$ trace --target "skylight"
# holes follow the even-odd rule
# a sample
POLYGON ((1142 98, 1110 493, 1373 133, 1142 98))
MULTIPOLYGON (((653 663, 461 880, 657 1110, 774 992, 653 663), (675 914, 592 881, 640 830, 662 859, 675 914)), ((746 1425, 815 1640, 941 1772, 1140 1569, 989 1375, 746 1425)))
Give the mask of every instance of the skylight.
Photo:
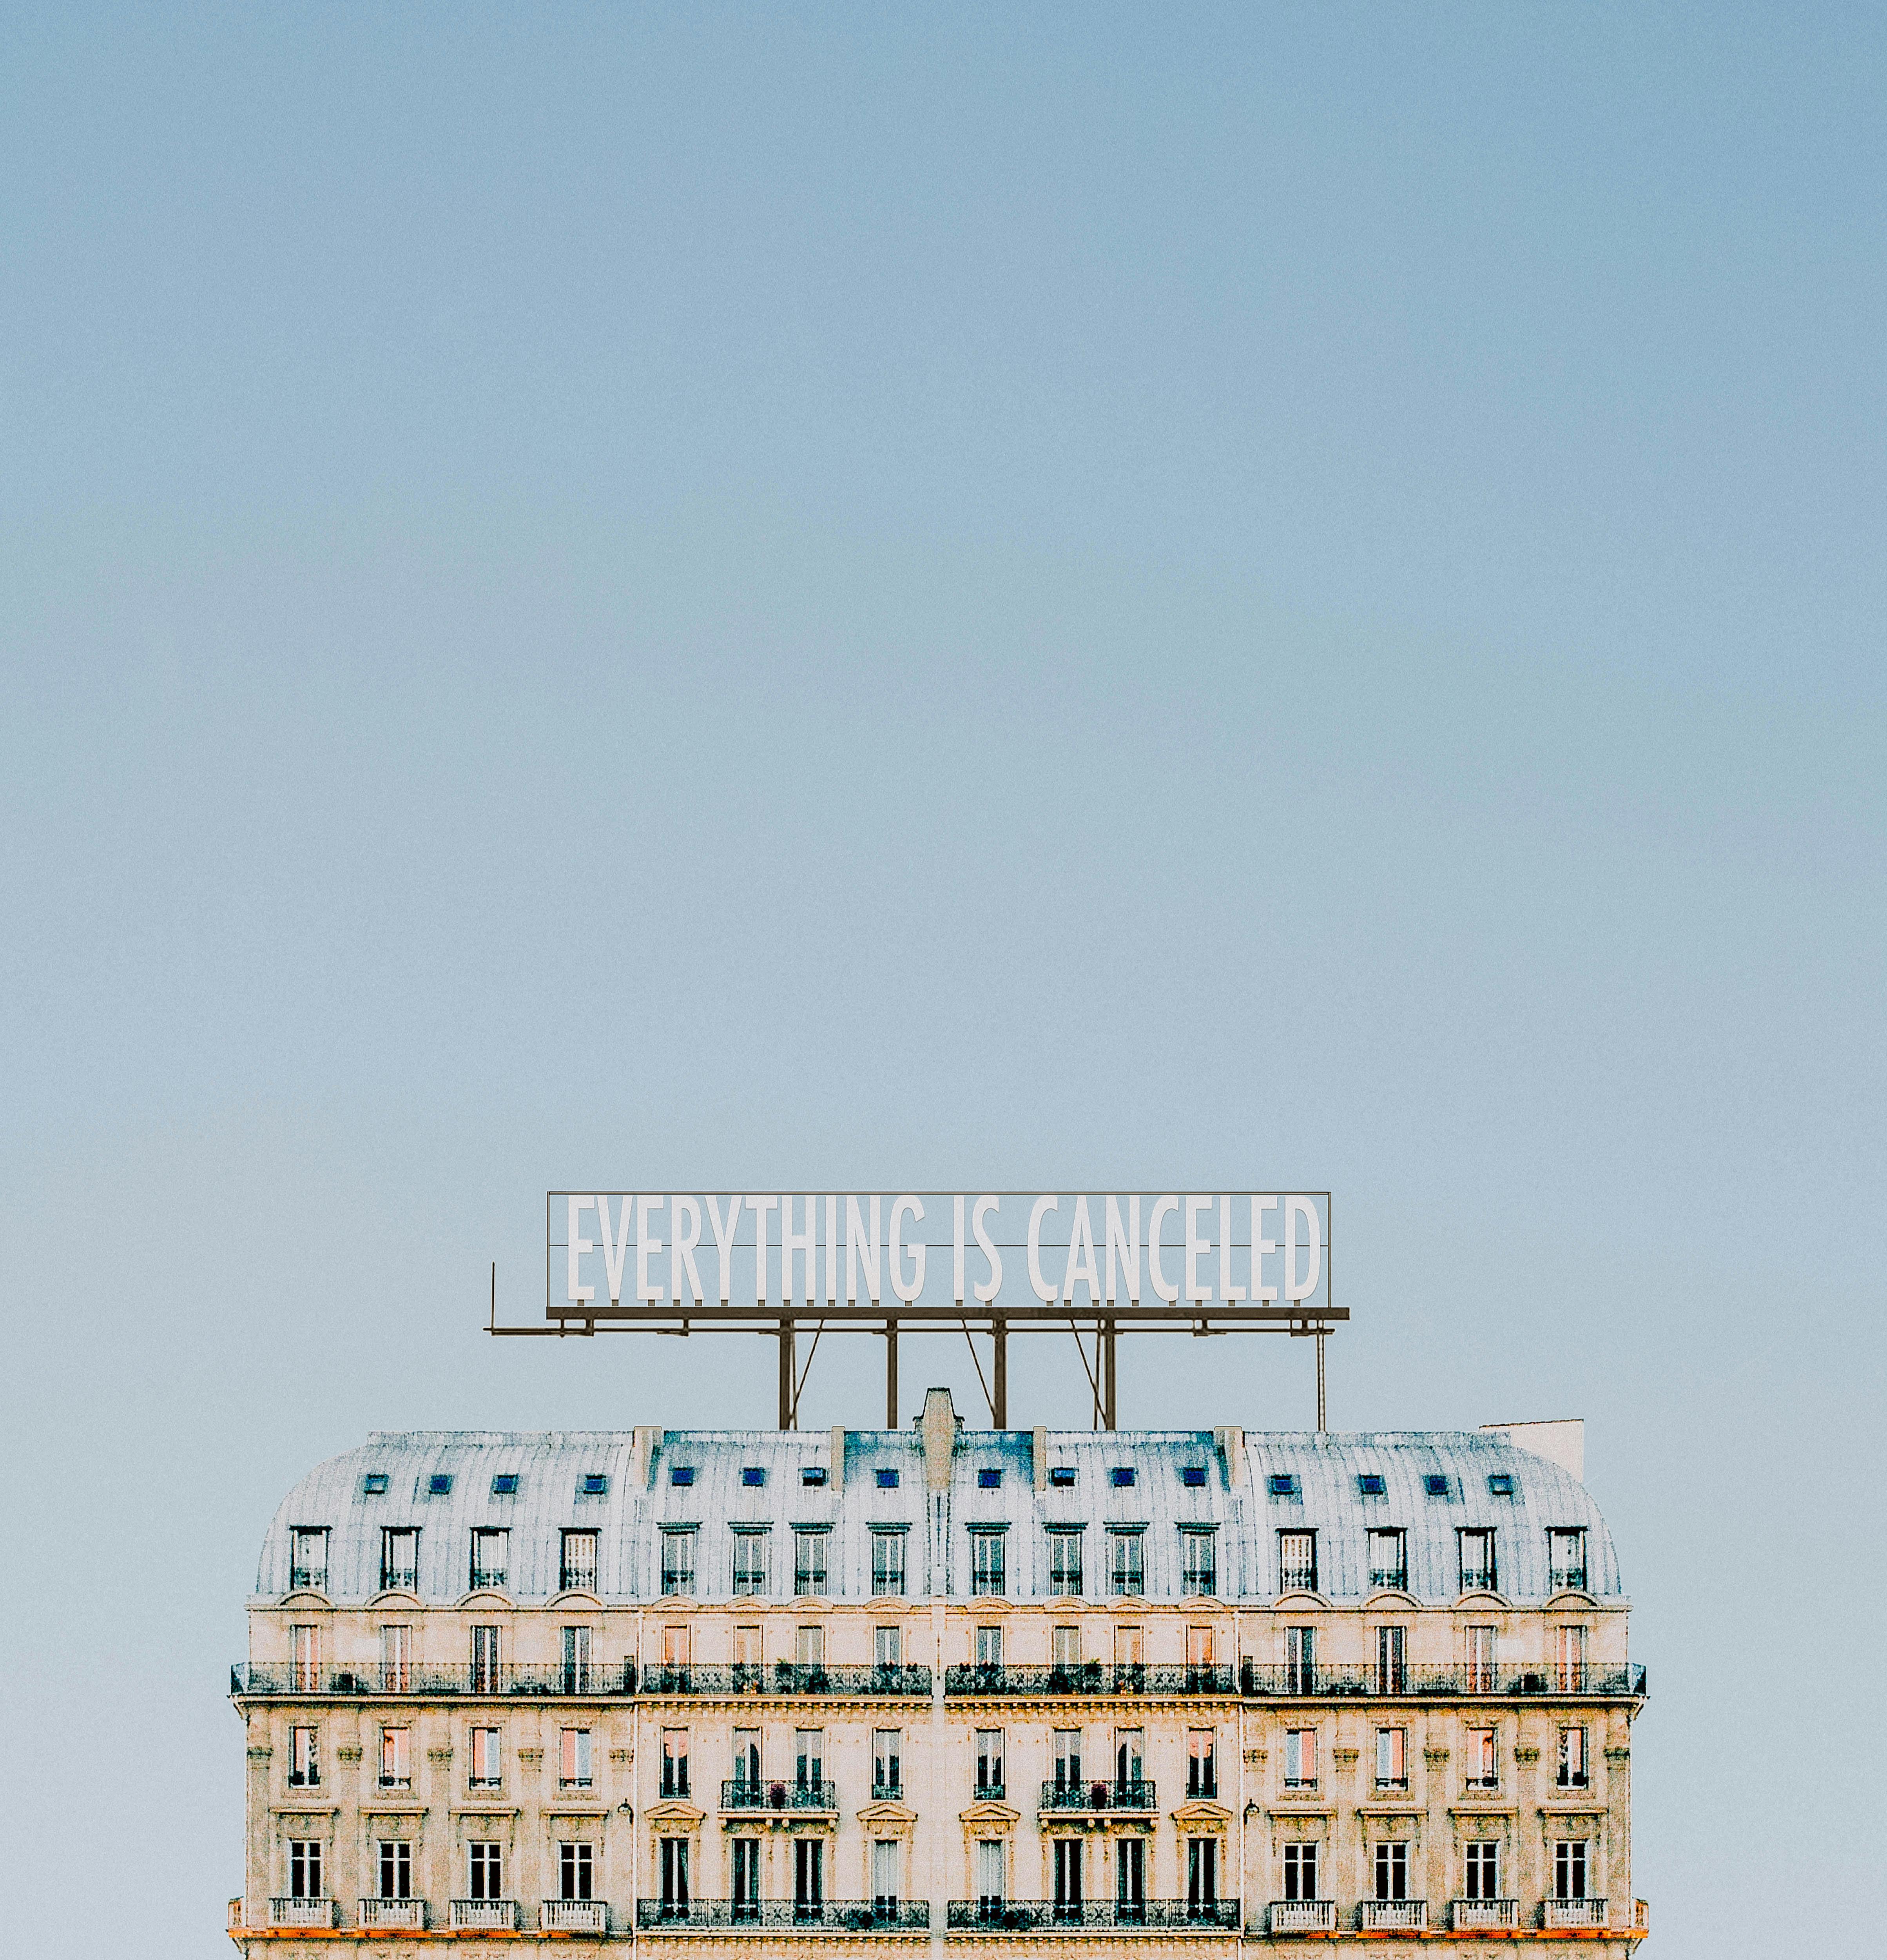
POLYGON ((1111 1482, 1114 1488, 1131 1488, 1136 1484, 1137 1479, 1136 1469, 1132 1466, 1117 1466, 1111 1470, 1111 1482))
POLYGON ((491 1494, 494 1496, 507 1496, 516 1494, 518 1488, 519 1479, 516 1473, 500 1473, 494 1475, 491 1485, 491 1494))
POLYGON ((386 1494, 389 1487, 389 1478, 386 1472, 370 1472, 366 1475, 364 1481, 364 1494, 369 1496, 375 1496, 386 1494))
POLYGON ((430 1475, 428 1487, 429 1494, 434 1496, 443 1496, 450 1494, 453 1484, 453 1478, 449 1473, 434 1473, 430 1475))
POLYGON ((878 1488, 897 1488, 900 1482, 900 1472, 896 1468, 880 1468, 875 1471, 875 1480, 878 1488))
POLYGON ((1269 1494, 1274 1497, 1289 1497, 1297 1494, 1297 1480, 1295 1475, 1288 1473, 1274 1473, 1269 1475, 1268 1481, 1269 1494))
POLYGON ((1427 1494, 1432 1497, 1447 1497, 1449 1494, 1449 1479, 1445 1474, 1430 1473, 1425 1476, 1425 1486, 1427 1494))
POLYGON ((755 1488, 764 1486, 766 1481, 766 1471, 764 1466, 748 1465, 743 1466, 741 1475, 742 1484, 745 1487, 755 1488))
POLYGON ((824 1466, 808 1465, 802 1467, 801 1473, 802 1485, 811 1487, 819 1487, 825 1485, 828 1481, 828 1472, 824 1466))
POLYGON ((1359 1494, 1365 1497, 1383 1496, 1386 1491, 1385 1479, 1382 1475, 1373 1473, 1361 1473, 1358 1479, 1359 1494))
POLYGON ((1074 1486, 1077 1481, 1077 1472, 1072 1465, 1056 1465, 1050 1468, 1049 1473, 1049 1481, 1052 1486, 1058 1488, 1068 1488, 1074 1486))
POLYGON ((695 1481, 696 1472, 694 1466, 684 1465, 671 1466, 669 1481, 672 1487, 687 1488, 693 1485, 695 1481))
POLYGON ((983 1489, 994 1489, 1001 1487, 1002 1474, 999 1468, 980 1468, 977 1474, 978 1487, 983 1489))
POLYGON ((1190 1488, 1201 1488, 1205 1487, 1206 1481, 1206 1468, 1198 1465, 1183 1466, 1181 1474, 1183 1486, 1190 1488))
POLYGON ((1511 1497, 1514 1494, 1514 1486, 1513 1475, 1505 1473, 1495 1473, 1488 1477, 1488 1485, 1490 1494, 1497 1497, 1511 1497))
POLYGON ((606 1473, 585 1473, 580 1480, 580 1494, 586 1496, 603 1496, 608 1494, 608 1481, 606 1473))

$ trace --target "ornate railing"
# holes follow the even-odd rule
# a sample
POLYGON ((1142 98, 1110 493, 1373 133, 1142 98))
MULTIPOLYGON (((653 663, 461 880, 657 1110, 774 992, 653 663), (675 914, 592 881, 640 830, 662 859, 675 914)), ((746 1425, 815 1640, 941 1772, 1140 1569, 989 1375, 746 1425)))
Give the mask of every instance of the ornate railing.
POLYGON ((310 1696, 370 1698, 425 1696, 488 1697, 569 1696, 592 1699, 634 1694, 637 1681, 634 1662, 567 1668, 560 1665, 444 1666, 415 1663, 384 1669, 376 1662, 336 1663, 313 1669, 290 1663, 238 1663, 230 1669, 230 1694, 297 1698, 310 1696))
POLYGON ((1269 1908, 1267 1930, 1273 1936, 1331 1933, 1336 1930, 1336 1907, 1334 1900, 1301 1900, 1291 1901, 1272 1901, 1269 1908))
POLYGON ((951 1665, 945 1671, 945 1694, 952 1697, 1133 1696, 1234 1696, 1240 1691, 1234 1670, 1228 1666, 1112 1665, 1096 1662, 1069 1666, 951 1665))
POLYGON ((1241 1904, 1237 1899, 1223 1899, 1194 1904, 1182 1899, 1148 1899, 1139 1901, 1099 1900, 1066 1904, 1038 1901, 968 1899, 948 1901, 945 1921, 948 1929, 1011 1932, 1237 1930, 1241 1923, 1241 1904))
POLYGON ((543 1933, 591 1933, 605 1935, 608 1930, 608 1908, 604 1901, 545 1900, 541 1903, 539 1929, 543 1933))
POLYGON ((1097 1813, 1107 1812, 1152 1812, 1158 1809, 1154 1780, 1139 1779, 1068 1782, 1044 1781, 1040 1808, 1044 1811, 1097 1813))
POLYGON ((1547 1899, 1542 1904, 1541 1926, 1545 1930, 1601 1930, 1609 1926, 1608 1902, 1605 1898, 1547 1899))
POLYGON ((761 1783, 735 1779, 722 1782, 720 1808, 724 1812, 782 1812, 802 1811, 837 1812, 838 1806, 835 1783, 830 1780, 808 1780, 805 1781, 780 1780, 761 1783))
POLYGON ((338 1925, 338 1901, 329 1898, 273 1897, 269 1902, 269 1925, 278 1927, 332 1929, 338 1925))
POLYGON ((695 1899, 674 1904, 658 1898, 641 1898, 637 1901, 637 1925, 642 1930, 662 1932, 715 1931, 741 1933, 922 1933, 929 1929, 930 1909, 927 1901, 828 1900, 815 1904, 783 1901, 737 1901, 723 1899, 695 1899))
POLYGON ((932 1671, 925 1666, 809 1665, 781 1662, 770 1666, 715 1664, 649 1666, 642 1672, 640 1691, 643 1694, 711 1698, 745 1696, 929 1698, 932 1691, 932 1671))
POLYGON ((1451 1902, 1450 1930, 1456 1932, 1516 1930, 1519 1923, 1518 1901, 1511 1898, 1457 1899, 1451 1902))
POLYGON ((1404 1665, 1397 1669, 1246 1662, 1238 1668, 1238 1691, 1245 1696, 1285 1698, 1557 1697, 1577 1695, 1606 1698, 1641 1698, 1646 1694, 1646 1669, 1638 1664, 1563 1668, 1552 1663, 1506 1663, 1496 1669, 1477 1664, 1404 1665))
POLYGON ((1382 1901, 1366 1900, 1359 1904, 1358 1921, 1358 1930, 1366 1931, 1422 1932, 1426 1929, 1426 1901, 1418 1900, 1382 1901))
POLYGON ((362 1930, 425 1930, 427 1921, 426 1901, 418 1898, 386 1898, 376 1896, 360 1898, 358 1924, 362 1930))
POLYGON ((515 1931, 517 1927, 518 1905, 516 1901, 507 1899, 491 1900, 454 1899, 449 1903, 448 1924, 452 1930, 460 1931, 515 1931))

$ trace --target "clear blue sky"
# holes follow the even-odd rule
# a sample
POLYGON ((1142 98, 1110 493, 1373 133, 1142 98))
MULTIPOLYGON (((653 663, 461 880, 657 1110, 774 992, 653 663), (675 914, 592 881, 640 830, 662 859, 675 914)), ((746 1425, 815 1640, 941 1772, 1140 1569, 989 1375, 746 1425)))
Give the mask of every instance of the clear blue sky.
MULTIPOLYGON (((1878 8, 11 8, 0 33, 0 1270, 6 1306, 3 1859, 9 1937, 37 1956, 90 1954, 104 1924, 135 1923, 153 1960, 211 1952, 240 1870, 241 1736, 221 1693, 265 1522, 289 1482, 370 1427, 769 1421, 764 1346, 488 1342, 478 1332, 494 1257, 509 1306, 529 1306, 545 1187, 1334 1188, 1349 1329, 1333 1345, 1333 1425, 1424 1427, 1584 1414, 1591 1486, 1614 1523, 1654 1691, 1634 1755, 1638 1873, 1663 1957, 1767 1952, 1781 1914, 1836 1954, 1876 1941, 1882 1456, 1883 267, 1887 27, 1878 8)), ((1128 1422, 1308 1421, 1306 1350, 1278 1341, 1144 1351, 1123 1384, 1128 1422)), ((810 1421, 878 1421, 874 1350, 815 1373, 810 1421)), ((1082 1421, 1075 1369, 1021 1356, 1012 1420, 1082 1421)), ((910 1343, 905 1380, 974 1389, 963 1350, 910 1343)))

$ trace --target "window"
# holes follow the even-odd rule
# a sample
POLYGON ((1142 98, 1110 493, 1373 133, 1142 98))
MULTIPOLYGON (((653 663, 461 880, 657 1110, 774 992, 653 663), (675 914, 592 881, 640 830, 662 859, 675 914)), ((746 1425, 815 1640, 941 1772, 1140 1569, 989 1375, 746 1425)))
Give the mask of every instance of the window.
POLYGON ((823 1905, 823 1854, 824 1846, 823 1838, 801 1836, 794 1839, 795 1910, 812 1917, 812 1910, 823 1905))
POLYGON ((1075 1624, 1059 1624, 1053 1628, 1051 1640, 1051 1667, 1056 1673, 1064 1675, 1071 1674, 1082 1666, 1080 1627, 1075 1624))
POLYGON ((1470 1841, 1464 1847, 1464 1895, 1469 1900, 1493 1900, 1500 1897, 1499 1849, 1498 1841, 1470 1841))
POLYGON ((1485 1694, 1497 1692, 1496 1629, 1494 1626, 1469 1626, 1463 1629, 1465 1690, 1469 1694, 1485 1694))
POLYGON ((378 1896, 383 1899, 409 1899, 412 1896, 411 1846, 408 1840, 383 1840, 378 1841, 378 1896))
POLYGON ((1212 1669, 1215 1661, 1215 1630, 1209 1625, 1188 1625, 1186 1637, 1186 1665, 1190 1675, 1189 1686, 1199 1686, 1196 1676, 1212 1669))
POLYGON ((986 1468, 979 1469, 977 1475, 978 1488, 983 1489, 995 1489, 1002 1487, 1002 1473, 999 1468, 986 1468))
POLYGON ((1374 1847, 1374 1898, 1380 1901, 1403 1901, 1407 1899, 1408 1845, 1406 1841, 1379 1841, 1374 1847))
POLYGON ((491 1484, 491 1495, 495 1496, 512 1496, 516 1494, 519 1486, 519 1478, 516 1473, 500 1473, 494 1475, 491 1484))
POLYGON ((500 1787, 502 1781, 501 1731, 494 1726, 474 1726, 470 1732, 470 1761, 469 1784, 474 1788, 491 1789, 500 1787))
POLYGON ((592 1897, 592 1846, 587 1841, 562 1841, 559 1846, 559 1897, 566 1901, 589 1901, 592 1897))
POLYGON ((1115 1780, 1118 1788, 1126 1790, 1143 1780, 1145 1731, 1139 1727, 1117 1729, 1115 1732, 1115 1780))
POLYGON ((383 1528, 380 1583, 381 1589, 416 1592, 418 1530, 411 1528, 383 1528))
POLYGON ((1587 1846, 1586 1840, 1556 1841, 1554 1847, 1554 1882, 1555 1898, 1563 1901, 1587 1898, 1587 1846))
POLYGON ((1562 1726, 1559 1732, 1558 1783, 1558 1787, 1583 1789, 1588 1786, 1587 1752, 1587 1730, 1583 1726, 1562 1726))
POLYGON ((1112 1561, 1111 1577, 1112 1591, 1115 1596, 1138 1597, 1144 1596, 1143 1533, 1138 1530, 1116 1529, 1110 1532, 1112 1561))
POLYGON ((1215 1730, 1210 1729, 1192 1729, 1188 1734, 1187 1794, 1190 1797, 1215 1797, 1217 1794, 1215 1764, 1215 1730))
POLYGON ((1187 1596, 1210 1596, 1215 1594, 1215 1532, 1206 1529, 1187 1529, 1181 1532, 1183 1589, 1187 1596))
POLYGON ((1283 1532, 1278 1534, 1279 1551, 1279 1591, 1304 1590, 1314 1592, 1318 1589, 1316 1532, 1283 1532))
POLYGON ((764 1466, 749 1465, 743 1467, 741 1474, 741 1481, 743 1488, 763 1488, 766 1482, 766 1471, 764 1466))
POLYGON ((823 1784, 823 1729, 803 1729, 796 1730, 796 1779, 801 1790, 818 1790, 823 1784))
POLYGON ((1137 1472, 1133 1466, 1119 1466, 1111 1468, 1110 1479, 1113 1488, 1124 1488, 1134 1487, 1137 1480, 1137 1472))
POLYGON ((1586 1533, 1583 1529, 1555 1529, 1549 1532, 1550 1584, 1552 1589, 1587 1589, 1586 1533))
POLYGON ((1316 1693, 1316 1628, 1310 1627, 1294 1626, 1285 1628, 1286 1693, 1302 1695, 1316 1693))
MULTIPOLYGON (((758 1669, 764 1663, 762 1631, 759 1625, 737 1625, 734 1631, 734 1659, 736 1667, 758 1669)), ((672 1630, 682 1637, 680 1643, 680 1664, 685 1665, 688 1659, 685 1628, 672 1630)))
POLYGON ((674 1911, 686 1908, 690 1899, 688 1842, 685 1838, 665 1837, 659 1839, 661 1903, 664 1910, 674 1911))
POLYGON ((761 1783, 761 1730, 758 1728, 737 1728, 732 1732, 732 1780, 737 1788, 751 1791, 761 1783))
POLYGON ((290 1628, 291 1669, 291 1685, 295 1691, 305 1693, 321 1691, 320 1628, 314 1624, 296 1624, 290 1628))
POLYGON ((1401 1726, 1380 1727, 1376 1731, 1375 1784, 1380 1790, 1403 1790, 1408 1787, 1407 1754, 1407 1730, 1401 1726))
POLYGON ((562 1688, 565 1694, 585 1694, 592 1691, 591 1669, 592 1646, 591 1628, 584 1625, 564 1625, 561 1630, 562 1665, 562 1688))
POLYGON ((1002 1629, 999 1624, 978 1625, 975 1631, 974 1651, 976 1664, 980 1667, 999 1667, 1002 1662, 1002 1629))
POLYGON ((380 1685, 383 1692, 405 1693, 411 1691, 411 1630, 408 1625, 383 1625, 380 1629, 380 1685))
POLYGON ((1000 1839, 978 1841, 976 1848, 977 1885, 980 1905, 986 1913, 1000 1907, 1005 1895, 1004 1845, 1000 1839))
POLYGON ((1197 1913, 1208 1911, 1217 1904, 1217 1838, 1196 1834, 1187 1838, 1187 1902, 1189 1912, 1197 1913))
POLYGON ((1079 1789, 1082 1783, 1082 1732, 1078 1729, 1057 1729, 1053 1733, 1053 1774, 1057 1790, 1079 1789))
POLYGON ((891 1489, 899 1488, 901 1472, 895 1468, 878 1468, 875 1473, 876 1487, 882 1489, 891 1489))
POLYGON ((688 1729, 682 1728, 662 1729, 660 1779, 660 1794, 666 1798, 688 1796, 690 1787, 689 1770, 690 1741, 688 1729))
POLYGON ((1206 1471, 1203 1465, 1188 1465, 1182 1467, 1181 1478, 1183 1487, 1189 1488, 1204 1488, 1206 1484, 1206 1471))
POLYGON ((1053 1902, 1066 1915, 1082 1902, 1082 1845, 1079 1839, 1059 1837, 1052 1841, 1053 1902))
POLYGON ((501 1529, 478 1529, 472 1531, 470 1582, 472 1589, 503 1589, 507 1583, 510 1531, 501 1529))
POLYGON ((1287 1729, 1285 1738, 1285 1785, 1286 1788, 1313 1788, 1317 1782, 1317 1731, 1313 1728, 1287 1729))
POLYGON ((411 1729, 405 1726, 383 1726, 380 1732, 381 1745, 379 1784, 382 1789, 410 1788, 411 1778, 411 1729))
POLYGON ((580 1481, 578 1494, 582 1497, 600 1497, 607 1495, 608 1489, 608 1478, 605 1473, 585 1473, 580 1481))
POLYGON ((1145 1840, 1137 1837, 1116 1841, 1116 1907, 1123 1910, 1123 1916, 1137 1916, 1145 1901, 1145 1840))
POLYGON ((872 1535, 872 1591, 875 1596, 900 1596, 905 1592, 905 1534, 901 1531, 875 1531, 872 1535))
POLYGON ((1508 1497, 1514 1494, 1514 1478, 1510 1475, 1503 1473, 1491 1474, 1488 1478, 1488 1486, 1490 1494, 1495 1497, 1508 1497))
POLYGON ((1495 1532, 1485 1529, 1463 1529, 1458 1532, 1460 1589, 1463 1593, 1476 1590, 1496 1590, 1495 1532))
POLYGON ((872 1904, 878 1912, 888 1914, 896 1912, 898 1901, 898 1844, 896 1840, 873 1840, 871 1850, 871 1876, 872 1904))
POLYGON ((823 1487, 828 1483, 828 1472, 822 1465, 808 1465, 802 1466, 801 1476, 802 1487, 823 1487))
POLYGON ((901 1794, 901 1730, 882 1728, 874 1731, 874 1760, 873 1794, 875 1799, 894 1798, 901 1794))
POLYGON ((805 1624, 796 1628, 795 1660, 800 1668, 815 1669, 823 1667, 825 1658, 824 1628, 820 1624, 805 1624))
POLYGON ((313 1788, 319 1787, 319 1731, 314 1726, 295 1726, 292 1730, 288 1782, 291 1787, 313 1788))
POLYGON ((497 1842, 474 1841, 469 1844, 468 1895, 472 1901, 494 1901, 503 1898, 502 1847, 497 1842))
POLYGON ((453 1485, 453 1477, 448 1473, 432 1473, 428 1478, 428 1494, 434 1497, 443 1497, 450 1495, 453 1485))
POLYGON ((1068 1488, 1075 1487, 1077 1481, 1077 1472, 1072 1465, 1053 1465, 1049 1471, 1049 1481, 1052 1488, 1068 1488))
POLYGON ((1495 1729, 1489 1727, 1469 1727, 1466 1732, 1465 1768, 1466 1787, 1471 1789, 1491 1790, 1499 1787, 1495 1729))
POLYGON ((974 1795, 977 1799, 1000 1799, 1004 1793, 1004 1736, 1002 1729, 982 1729, 976 1732, 976 1761, 974 1795))
POLYGON ((1584 1625, 1562 1625, 1556 1629, 1555 1664, 1558 1690, 1562 1693, 1583 1693, 1588 1690, 1587 1660, 1587 1630, 1584 1625))
POLYGON ((674 1465, 670 1468, 669 1480, 672 1488, 690 1488, 694 1485, 696 1476, 696 1468, 691 1465, 674 1465))
POLYGON ((795 1591, 798 1596, 825 1596, 828 1589, 828 1561, 829 1532, 823 1529, 800 1529, 795 1532, 796 1564, 795 1591))
POLYGON ((1117 1685, 1137 1691, 1143 1687, 1144 1643, 1143 1630, 1137 1624, 1117 1624, 1113 1629, 1113 1656, 1117 1685))
POLYGON ((732 1917, 736 1920, 757 1920, 759 1916, 760 1891, 761 1841, 754 1837, 736 1837, 732 1841, 732 1917))
POLYGON ((363 1494, 369 1497, 386 1494, 389 1487, 389 1478, 386 1472, 369 1472, 364 1477, 363 1484, 363 1494))
POLYGON ((1405 1532, 1399 1528, 1371 1529, 1368 1534, 1369 1583, 1372 1589, 1407 1589, 1407 1569, 1405 1532))
POLYGON ((662 1550, 661 1590, 663 1596, 691 1596, 695 1592, 695 1528, 689 1528, 664 1531, 662 1550))
POLYGON ((1399 1624, 1379 1626, 1376 1631, 1376 1693, 1386 1695, 1399 1695, 1407 1691, 1408 1685, 1405 1662, 1405 1628, 1399 1624))
POLYGON ((319 1899, 323 1897, 322 1844, 319 1840, 291 1840, 288 1848, 289 1895, 295 1898, 319 1899))
POLYGON ((1081 1596, 1083 1589, 1082 1534, 1078 1530, 1052 1530, 1048 1535, 1050 1590, 1056 1596, 1075 1598, 1081 1596))
POLYGON ((1002 1596, 1005 1592, 1004 1534, 999 1531, 971 1531, 973 1593, 984 1596, 1002 1596))
POLYGON ((1313 1841, 1287 1843, 1284 1847, 1284 1896, 1287 1901, 1312 1901, 1318 1898, 1318 1845, 1313 1841))
POLYGON ((327 1586, 329 1531, 326 1528, 297 1528, 291 1534, 291 1590, 326 1591, 327 1586))
POLYGON ((559 1765, 559 1784, 561 1788, 587 1788, 592 1783, 592 1732, 588 1728, 566 1727, 561 1730, 559 1765))
POLYGON ((560 1567, 560 1590, 596 1590, 598 1535, 595 1531, 567 1530, 562 1532, 560 1567))
POLYGON ((1298 1494, 1298 1481, 1295 1475, 1285 1473, 1275 1473, 1269 1475, 1268 1481, 1269 1494, 1273 1497, 1288 1497, 1298 1494))
POLYGON ((1450 1480, 1445 1474, 1430 1473, 1425 1475, 1424 1482, 1426 1495, 1432 1498, 1447 1498, 1450 1491, 1450 1480))
POLYGON ((895 1624, 878 1625, 874 1631, 874 1663, 878 1669, 894 1669, 902 1668, 901 1628, 895 1624))
POLYGON ((768 1534, 765 1530, 736 1529, 733 1534, 732 1592, 735 1596, 756 1596, 766 1592, 768 1534))
POLYGON ((500 1683, 499 1628, 494 1624, 475 1624, 471 1629, 471 1691, 475 1694, 491 1694, 499 1691, 500 1683))
POLYGON ((1358 1495, 1362 1498, 1381 1497, 1386 1494, 1385 1479, 1380 1474, 1362 1473, 1358 1476, 1358 1495))

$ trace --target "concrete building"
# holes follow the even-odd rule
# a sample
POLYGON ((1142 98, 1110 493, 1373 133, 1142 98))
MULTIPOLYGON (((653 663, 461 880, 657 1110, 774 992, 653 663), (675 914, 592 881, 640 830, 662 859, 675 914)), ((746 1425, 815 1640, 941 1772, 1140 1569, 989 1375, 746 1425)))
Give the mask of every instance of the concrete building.
POLYGON ((247 1742, 247 1867, 230 1931, 245 1953, 405 1953, 445 1935, 495 1954, 548 1939, 636 1945, 661 1956, 945 1951, 1218 1954, 1266 1944, 1489 1936, 1622 1957, 1645 1929, 1631 1887, 1630 1750, 1644 1677, 1628 1659, 1627 1609, 1609 1533, 1578 1479, 1575 1427, 1484 1433, 975 1431, 936 1390, 908 1430, 382 1433, 313 1471, 281 1505, 262 1551, 247 1660, 231 1681, 247 1742))

